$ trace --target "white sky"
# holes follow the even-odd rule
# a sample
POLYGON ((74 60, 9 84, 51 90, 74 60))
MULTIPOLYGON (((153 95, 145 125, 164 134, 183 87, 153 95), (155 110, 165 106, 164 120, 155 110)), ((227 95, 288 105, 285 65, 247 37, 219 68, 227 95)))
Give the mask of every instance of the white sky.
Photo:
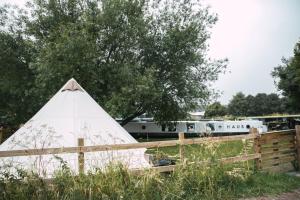
MULTIPOLYGON (((205 4, 211 5, 211 10, 219 15, 219 20, 212 30, 212 36, 210 42, 210 50, 209 55, 213 58, 229 58, 228 72, 219 79, 215 84, 215 88, 223 92, 219 100, 223 103, 227 103, 235 93, 241 91, 247 94, 255 94, 261 92, 267 93, 276 92, 273 79, 270 74, 273 68, 281 63, 282 56, 288 57, 292 55, 294 45, 300 38, 300 0, 203 0, 205 4)), ((16 4, 22 7, 27 0, 0 0, 0 5, 5 3, 16 4)))
POLYGON ((279 65, 283 56, 288 57, 293 55, 293 47, 300 38, 300 0, 207 0, 214 12, 218 13, 219 19, 212 31, 212 36, 210 44, 210 56, 216 58, 228 57, 229 61, 228 70, 232 72, 221 76, 215 87, 224 92, 220 99, 221 103, 227 103, 235 93, 241 91, 247 94, 255 94, 261 92, 267 93, 276 92, 274 81, 270 74, 274 67, 279 65))

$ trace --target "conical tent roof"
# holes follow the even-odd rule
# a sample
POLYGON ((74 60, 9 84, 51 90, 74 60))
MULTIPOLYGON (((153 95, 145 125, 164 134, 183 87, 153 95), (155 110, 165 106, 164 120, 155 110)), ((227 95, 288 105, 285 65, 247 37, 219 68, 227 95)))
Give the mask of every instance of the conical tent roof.
MULTIPOLYGON (((18 130, 0 146, 0 151, 29 149, 65 147, 73 147, 77 146, 78 138, 84 138, 84 146, 112 144, 137 143, 137 141, 108 114, 96 103, 93 99, 74 79, 70 79, 25 125, 18 130)), ((71 153, 67 154, 48 155, 38 156, 24 156, 5 158, 0 159, 0 169, 6 169, 21 168, 34 171, 43 176, 52 176, 53 172, 60 167, 63 160, 69 166, 71 170, 78 171, 78 157, 76 153, 71 153)), ((95 168, 102 168, 112 162, 120 162, 130 168, 135 168, 148 167, 149 165, 144 157, 145 149, 133 149, 131 150, 125 150, 85 153, 85 170, 91 170, 95 168)))

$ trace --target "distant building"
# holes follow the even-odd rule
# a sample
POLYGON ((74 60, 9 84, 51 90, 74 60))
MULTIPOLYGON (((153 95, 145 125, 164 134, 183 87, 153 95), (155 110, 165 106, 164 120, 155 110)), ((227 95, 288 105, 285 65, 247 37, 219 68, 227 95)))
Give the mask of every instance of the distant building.
POLYGON ((204 118, 205 112, 206 111, 199 111, 195 112, 189 112, 189 113, 191 117, 191 119, 195 120, 199 120, 204 118))

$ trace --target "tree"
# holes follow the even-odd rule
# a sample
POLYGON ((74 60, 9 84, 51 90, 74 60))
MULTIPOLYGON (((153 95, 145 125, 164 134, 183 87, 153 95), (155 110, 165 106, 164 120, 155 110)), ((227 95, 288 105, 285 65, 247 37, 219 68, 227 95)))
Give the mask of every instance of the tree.
POLYGON ((267 94, 265 93, 258 93, 255 97, 253 103, 254 107, 252 107, 252 108, 254 115, 263 115, 270 114, 270 112, 271 108, 269 104, 270 102, 268 101, 269 99, 267 94))
POLYGON ((234 116, 246 116, 248 112, 248 102, 245 95, 241 92, 238 92, 236 95, 235 94, 229 103, 228 106, 228 113, 234 116))
POLYGON ((225 116, 227 113, 227 108, 224 106, 219 102, 214 102, 214 103, 209 105, 205 110, 205 116, 206 118, 219 117, 225 116))
POLYGON ((253 116, 269 115, 272 114, 277 113, 281 113, 283 112, 282 107, 283 109, 282 102, 282 101, 278 95, 273 93, 269 94, 263 93, 259 93, 250 101, 248 101, 249 109, 248 115, 253 116))
POLYGON ((245 100, 246 100, 247 107, 245 112, 244 115, 245 116, 257 116, 257 109, 258 111, 257 106, 258 106, 256 102, 257 99, 256 96, 251 95, 247 95, 245 100))
POLYGON ((218 79, 218 74, 224 70, 226 62, 222 61, 211 61, 206 58, 207 42, 210 36, 209 28, 218 20, 215 15, 210 14, 208 8, 203 7, 200 3, 193 1, 178 1, 174 2, 164 1, 130 0, 93 0, 89 1, 81 0, 34 0, 30 7, 30 17, 25 15, 20 16, 20 20, 26 25, 22 34, 32 42, 36 53, 32 55, 30 65, 35 75, 35 104, 41 106, 69 79, 73 76, 87 90, 96 101, 114 116, 124 118, 123 124, 144 113, 151 114, 158 122, 173 121, 186 117, 187 111, 193 110, 208 99, 212 92, 209 88, 210 83, 218 79))
POLYGON ((268 109, 269 107, 268 112, 269 114, 280 113, 288 113, 288 111, 286 109, 286 100, 285 98, 281 98, 276 94, 272 93, 268 95, 268 100, 267 98, 268 105, 268 109))
POLYGON ((285 98, 281 98, 276 94, 273 93, 269 94, 263 93, 259 93, 254 96, 250 95, 246 96, 242 93, 237 93, 230 102, 228 106, 228 111, 231 115, 236 116, 257 116, 268 115, 278 113, 284 113, 285 111, 285 98))
POLYGON ((272 76, 275 78, 276 82, 277 88, 282 92, 283 96, 287 97, 287 103, 290 108, 289 110, 293 112, 293 113, 298 112, 300 111, 300 103, 299 105, 300 97, 300 41, 295 45, 294 52, 294 56, 288 59, 284 58, 282 60, 282 64, 277 67, 276 66, 272 72, 272 76))
MULTIPOLYGON (((0 80, 0 126, 9 126, 12 128, 27 120, 33 113, 35 109, 34 98, 31 94, 35 79, 33 71, 30 69, 29 64, 32 59, 33 50, 31 42, 23 38, 19 30, 9 25, 6 27, 11 31, 4 30, 0 30, 0 69, 1 73, 0 80)), ((9 10, 5 7, 0 8, 0 23, 3 27, 7 25, 7 17, 9 10)))

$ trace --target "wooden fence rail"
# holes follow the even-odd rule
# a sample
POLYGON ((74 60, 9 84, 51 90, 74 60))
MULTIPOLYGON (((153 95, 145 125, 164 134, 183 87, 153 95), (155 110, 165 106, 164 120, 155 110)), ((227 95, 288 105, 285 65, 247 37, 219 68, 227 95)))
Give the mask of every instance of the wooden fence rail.
MULTIPOLYGON (((232 157, 222 158, 217 160, 217 162, 219 162, 225 164, 240 162, 242 162, 257 159, 261 157, 261 155, 257 153, 253 153, 255 154, 241 155, 232 157)), ((179 164, 177 165, 173 165, 163 166, 153 167, 149 169, 157 172, 167 172, 174 171, 176 167, 183 164, 179 164)), ((211 162, 207 161, 200 161, 196 163, 194 162, 189 162, 189 164, 208 165, 212 164, 211 162)), ((133 169, 132 172, 136 174, 141 174, 146 170, 144 169, 133 169)))
MULTIPOLYGON (((0 157, 29 156, 54 154, 77 153, 78 155, 78 159, 79 171, 80 173, 84 171, 84 153, 89 152, 120 150, 143 148, 155 148, 175 146, 179 146, 179 152, 181 163, 179 164, 184 164, 184 145, 201 144, 206 144, 212 142, 223 142, 245 140, 254 140, 254 146, 253 144, 254 154, 246 154, 233 157, 222 158, 217 161, 224 163, 229 163, 254 160, 255 166, 258 170, 275 171, 287 171, 292 170, 292 163, 298 160, 300 163, 300 157, 298 152, 300 152, 300 126, 296 126, 296 129, 290 130, 269 132, 261 134, 258 133, 257 129, 251 129, 250 134, 242 135, 227 136, 215 137, 199 138, 185 139, 183 133, 179 133, 179 140, 158 141, 128 144, 99 145, 91 146, 84 146, 84 140, 81 138, 78 139, 78 147, 47 148, 35 149, 0 151, 0 157)), ((164 166, 160 167, 156 167, 150 168, 159 172, 173 171, 176 166, 164 166)), ((144 170, 135 169, 134 172, 139 173, 144 170)), ((209 164, 205 160, 199 164, 209 164)))
POLYGON ((55 154, 76 153, 94 152, 99 151, 122 150, 142 148, 154 148, 167 147, 181 145, 203 144, 211 142, 219 142, 236 141, 246 139, 246 140, 250 139, 254 139, 256 136, 250 134, 246 135, 224 136, 220 137, 198 138, 188 139, 163 141, 147 142, 140 143, 124 144, 103 145, 87 146, 70 147, 54 148, 29 149, 24 150, 20 150, 0 151, 0 157, 28 156, 39 155, 55 154))

